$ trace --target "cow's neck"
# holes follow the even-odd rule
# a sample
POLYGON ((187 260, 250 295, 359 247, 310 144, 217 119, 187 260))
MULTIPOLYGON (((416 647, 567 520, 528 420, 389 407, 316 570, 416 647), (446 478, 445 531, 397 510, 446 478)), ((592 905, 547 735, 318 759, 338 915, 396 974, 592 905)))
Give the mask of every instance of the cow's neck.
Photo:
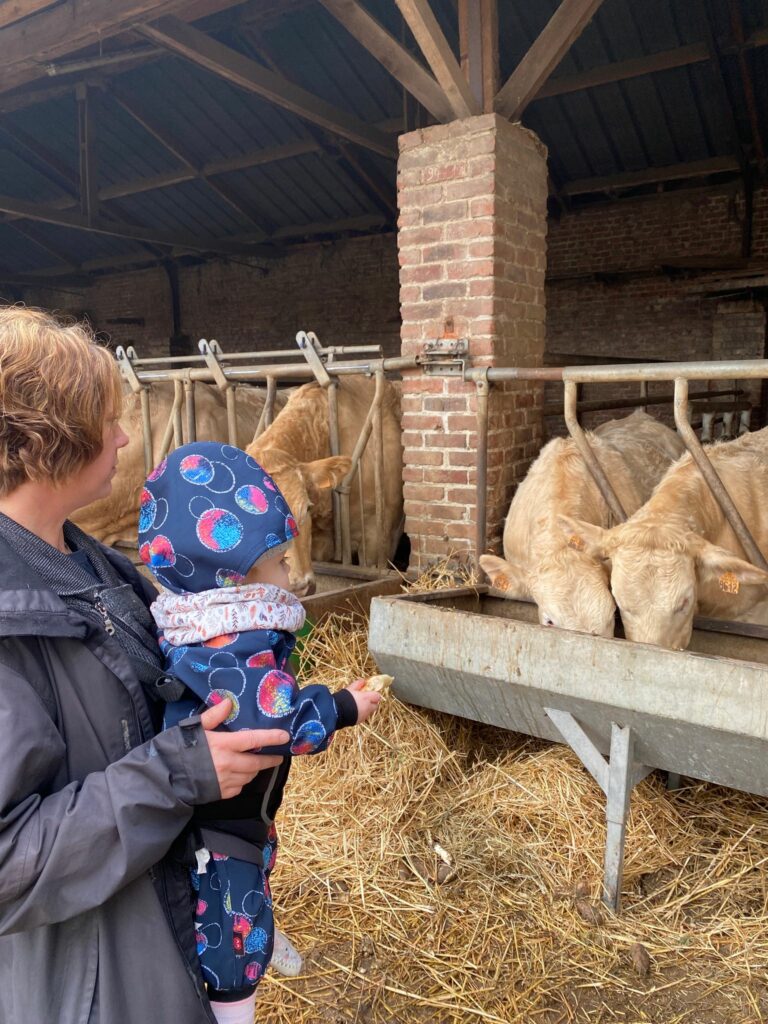
POLYGON ((310 385, 295 394, 279 415, 251 446, 251 450, 258 462, 259 454, 276 448, 304 463, 329 456, 330 450, 328 413, 325 393, 318 386, 310 385))

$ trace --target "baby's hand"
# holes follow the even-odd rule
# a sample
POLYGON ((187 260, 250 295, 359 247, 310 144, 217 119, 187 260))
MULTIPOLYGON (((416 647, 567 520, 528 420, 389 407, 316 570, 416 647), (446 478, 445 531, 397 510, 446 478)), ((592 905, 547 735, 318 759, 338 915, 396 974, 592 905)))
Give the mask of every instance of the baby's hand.
POLYGON ((358 679, 351 684, 347 689, 351 694, 356 703, 358 715, 358 724, 364 722, 372 715, 382 698, 380 693, 365 690, 366 683, 366 679, 358 679))

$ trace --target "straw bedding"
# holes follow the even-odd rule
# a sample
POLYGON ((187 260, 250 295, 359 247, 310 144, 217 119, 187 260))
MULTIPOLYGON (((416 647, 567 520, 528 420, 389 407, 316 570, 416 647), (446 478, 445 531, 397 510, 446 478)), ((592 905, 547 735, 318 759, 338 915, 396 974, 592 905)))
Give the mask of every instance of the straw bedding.
MULTIPOLYGON (((560 1024, 573 1021, 735 1024, 768 1020, 768 884, 768 819, 761 799, 697 782, 670 794, 655 774, 634 791, 627 839, 623 915, 616 920, 599 902, 604 836, 603 800, 599 789, 568 749, 402 704, 391 694, 368 724, 341 732, 324 756, 296 759, 280 824, 282 846, 273 884, 278 922, 306 955, 306 972, 295 980, 270 974, 260 990, 256 1020, 273 1024, 401 1024, 477 1022, 560 1024)), ((377 670, 366 648, 366 621, 332 614, 316 627, 303 652, 303 680, 340 686, 377 670)), ((437 585, 456 582, 445 572, 437 585)), ((433 586, 435 573, 420 585, 433 586)))

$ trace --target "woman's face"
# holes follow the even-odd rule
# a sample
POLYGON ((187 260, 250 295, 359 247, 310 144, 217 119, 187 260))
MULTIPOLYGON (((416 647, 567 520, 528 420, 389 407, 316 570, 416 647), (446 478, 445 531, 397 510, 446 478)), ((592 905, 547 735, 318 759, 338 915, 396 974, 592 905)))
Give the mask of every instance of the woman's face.
POLYGON ((94 459, 61 485, 71 496, 73 502, 72 511, 87 505, 98 499, 108 497, 112 489, 112 480, 117 469, 118 451, 126 445, 129 440, 116 417, 110 417, 105 421, 102 437, 103 445, 102 450, 94 459))

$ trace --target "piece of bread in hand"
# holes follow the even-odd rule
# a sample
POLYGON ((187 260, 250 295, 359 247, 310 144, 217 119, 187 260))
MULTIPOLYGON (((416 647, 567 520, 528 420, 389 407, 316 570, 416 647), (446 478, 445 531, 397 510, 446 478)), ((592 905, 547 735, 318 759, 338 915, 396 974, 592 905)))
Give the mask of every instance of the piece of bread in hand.
POLYGON ((364 690, 373 692, 386 693, 394 680, 392 676, 385 674, 379 674, 366 678, 364 690))

